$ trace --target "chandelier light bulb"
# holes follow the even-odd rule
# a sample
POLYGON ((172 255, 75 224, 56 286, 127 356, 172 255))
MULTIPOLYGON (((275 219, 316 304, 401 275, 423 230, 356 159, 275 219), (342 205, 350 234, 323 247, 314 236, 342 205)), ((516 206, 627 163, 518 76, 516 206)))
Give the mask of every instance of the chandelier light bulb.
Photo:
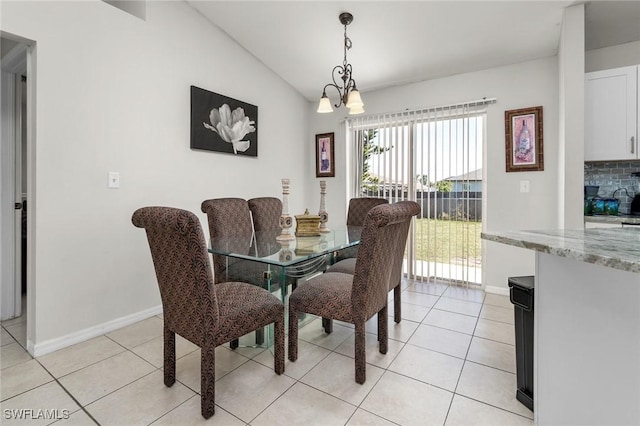
POLYGON ((360 114, 365 112, 364 108, 361 106, 356 106, 354 107, 349 109, 349 115, 355 115, 360 114))
POLYGON ((354 89, 349 92, 348 99, 346 106, 348 108, 353 108, 360 107, 362 108, 364 104, 363 103, 360 94, 358 90, 354 88, 354 89))
POLYGON ((333 109, 330 101, 326 94, 323 94, 318 105, 317 112, 320 113, 328 113, 333 112, 333 109))

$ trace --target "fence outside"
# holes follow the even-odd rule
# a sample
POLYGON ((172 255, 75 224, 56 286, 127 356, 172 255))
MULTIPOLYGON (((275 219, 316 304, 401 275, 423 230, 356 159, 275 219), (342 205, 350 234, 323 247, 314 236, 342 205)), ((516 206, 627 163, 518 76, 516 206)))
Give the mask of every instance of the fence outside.
MULTIPOLYGON (((416 202, 421 205, 421 218, 448 220, 457 220, 482 221, 482 192, 441 192, 433 191, 431 192, 418 192, 416 195, 416 202)), ((408 199, 406 190, 385 189, 378 191, 367 191, 366 196, 386 198, 392 200, 401 199, 408 199)))

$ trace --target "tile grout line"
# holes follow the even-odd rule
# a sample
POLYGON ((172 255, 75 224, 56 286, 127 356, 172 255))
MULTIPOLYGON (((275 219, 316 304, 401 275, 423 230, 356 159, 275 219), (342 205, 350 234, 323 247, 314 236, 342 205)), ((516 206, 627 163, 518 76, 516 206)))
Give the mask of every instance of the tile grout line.
MULTIPOLYGON (((101 425, 71 393, 45 366, 38 360, 36 358, 32 358, 37 361, 40 366, 51 376, 58 385, 77 405, 80 409, 75 412, 82 411, 96 424, 101 425)), ((50 383, 52 382, 47 382, 50 383)))
MULTIPOLYGON (((467 359, 471 345, 475 336, 475 332, 480 318, 480 315, 484 306, 484 297, 481 309, 476 318, 476 320, 470 341, 466 351, 464 361, 456 382, 456 386, 454 388, 453 396, 450 403, 449 408, 445 417, 445 424, 448 417, 456 395, 462 396, 461 394, 457 393, 457 391, 467 359)), ((485 297, 486 299, 486 294, 485 297)))

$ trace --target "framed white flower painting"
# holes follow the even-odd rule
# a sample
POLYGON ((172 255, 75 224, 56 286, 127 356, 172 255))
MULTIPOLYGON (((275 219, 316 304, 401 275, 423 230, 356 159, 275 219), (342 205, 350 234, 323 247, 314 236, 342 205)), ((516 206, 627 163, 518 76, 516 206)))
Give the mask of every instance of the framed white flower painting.
POLYGON ((257 157, 258 153, 258 107, 232 98, 196 87, 191 85, 191 132, 190 145, 191 149, 206 150, 246 156, 257 157))

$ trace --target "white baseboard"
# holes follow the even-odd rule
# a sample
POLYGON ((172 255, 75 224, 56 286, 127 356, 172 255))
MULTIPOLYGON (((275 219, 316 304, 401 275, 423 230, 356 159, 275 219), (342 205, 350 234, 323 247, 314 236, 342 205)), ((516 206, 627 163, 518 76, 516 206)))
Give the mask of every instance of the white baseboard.
POLYGON ((162 304, 158 306, 113 320, 91 327, 57 338, 42 342, 34 345, 31 340, 28 343, 28 349, 32 356, 37 357, 42 356, 55 351, 105 334, 123 327, 151 317, 162 313, 162 304))
POLYGON ((497 295, 509 296, 509 288, 504 287, 490 286, 485 286, 484 289, 486 293, 499 294, 497 295))

